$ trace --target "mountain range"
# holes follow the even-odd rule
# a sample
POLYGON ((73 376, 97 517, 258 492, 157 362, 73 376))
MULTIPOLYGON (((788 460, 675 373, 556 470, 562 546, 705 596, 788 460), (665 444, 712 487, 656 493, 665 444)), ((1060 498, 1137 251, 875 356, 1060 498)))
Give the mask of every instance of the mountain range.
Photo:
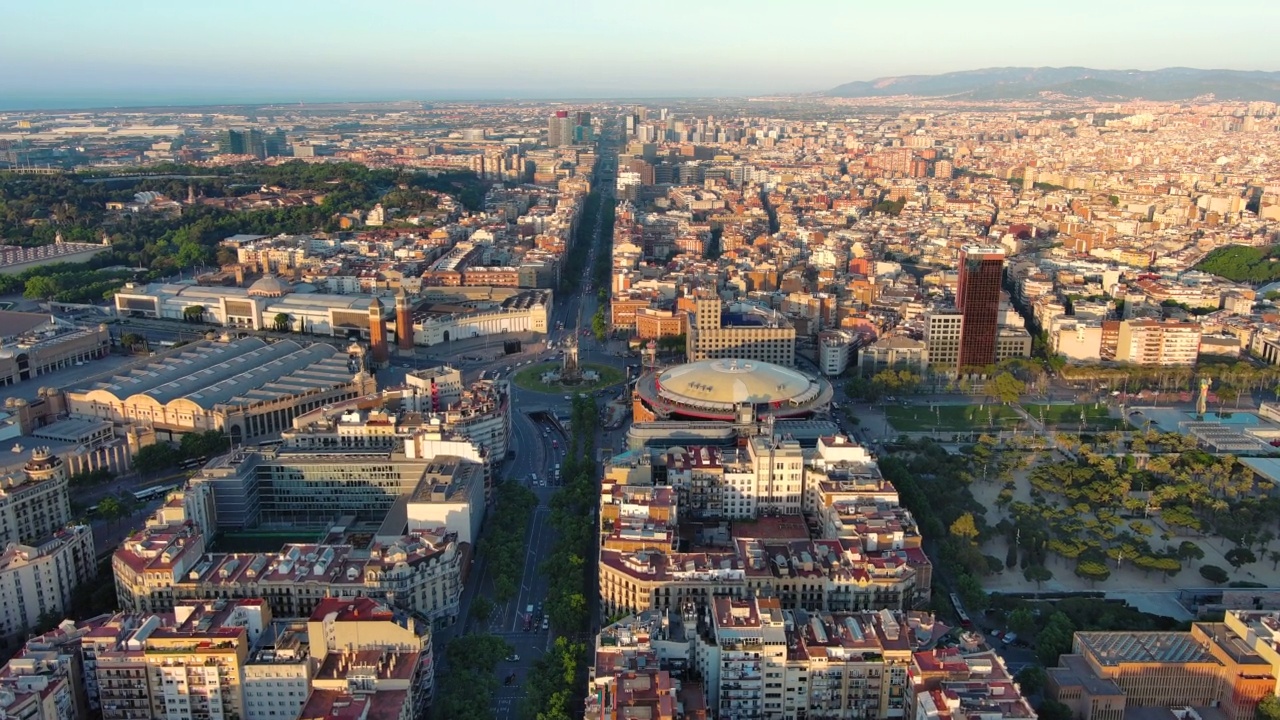
POLYGON ((1003 67, 929 75, 912 75, 846 83, 826 92, 826 96, 852 98, 897 96, 940 97, 974 100, 1008 100, 1031 99, 1047 95, 1102 100, 1125 100, 1182 101, 1212 94, 1219 100, 1265 101, 1280 102, 1280 72, 1196 69, 1177 67, 1154 70, 1107 70, 1079 67, 1003 67))

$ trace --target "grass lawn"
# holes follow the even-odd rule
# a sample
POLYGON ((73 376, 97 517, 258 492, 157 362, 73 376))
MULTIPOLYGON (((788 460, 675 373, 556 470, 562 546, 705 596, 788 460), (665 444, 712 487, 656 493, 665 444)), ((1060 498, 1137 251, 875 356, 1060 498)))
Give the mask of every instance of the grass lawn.
POLYGON ((584 382, 576 385, 549 385, 541 381, 541 375, 561 367, 559 362, 547 362, 528 366, 518 371, 512 380, 517 386, 527 390, 549 393, 586 392, 619 383, 625 379, 622 371, 609 366, 587 363, 582 364, 582 369, 595 371, 601 377, 597 382, 591 383, 584 382))
POLYGON ((1047 427, 1056 428, 1079 428, 1082 410, 1086 423, 1086 429, 1101 430, 1123 429, 1126 424, 1122 419, 1111 417, 1107 405, 1096 406, 1092 404, 1025 404, 1024 408, 1030 415, 1038 419, 1042 417, 1047 427))
POLYGON ((1020 423, 1021 419, 1013 408, 1000 405, 990 404, 985 406, 975 405, 940 405, 933 407, 925 405, 912 405, 908 406, 892 405, 885 407, 886 420, 897 430, 903 432, 940 430, 945 431, 962 431, 987 428, 1012 429, 1020 423))

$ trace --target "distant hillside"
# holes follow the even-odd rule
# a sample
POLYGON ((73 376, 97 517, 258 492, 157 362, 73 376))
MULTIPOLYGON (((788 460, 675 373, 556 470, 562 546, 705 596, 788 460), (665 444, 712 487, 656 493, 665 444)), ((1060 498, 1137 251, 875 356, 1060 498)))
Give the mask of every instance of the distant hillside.
POLYGON ((1049 93, 1070 97, 1109 100, 1145 99, 1159 101, 1180 101, 1212 94, 1219 100, 1280 101, 1280 72, 1167 68, 1151 71, 1127 70, 1103 70, 1079 67, 1049 68, 1009 67, 983 69, 942 74, 889 77, 843 84, 827 92, 827 96, 852 98, 903 95, 932 97, 951 96, 976 100, 1010 100, 1034 98, 1049 93))

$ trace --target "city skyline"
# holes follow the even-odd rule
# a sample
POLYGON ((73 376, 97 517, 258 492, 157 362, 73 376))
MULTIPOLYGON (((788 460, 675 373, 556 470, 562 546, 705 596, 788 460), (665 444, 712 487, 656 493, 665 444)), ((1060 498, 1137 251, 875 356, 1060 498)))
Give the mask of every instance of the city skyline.
POLYGON ((783 13, 766 3, 705 3, 690 7, 663 1, 639 15, 611 6, 541 5, 535 13, 507 0, 486 4, 483 15, 462 4, 430 8, 390 1, 360 16, 341 16, 310 3, 284 2, 261 6, 233 0, 210 14, 189 6, 142 3, 133 15, 79 0, 10 8, 7 28, 45 28, 55 19, 61 52, 52 53, 45 32, 0 33, 0 109, 282 102, 592 98, 818 93, 850 81, 1017 65, 1153 69, 1172 66, 1250 70, 1278 69, 1263 30, 1280 18, 1280 8, 1250 0, 1229 3, 1231 16, 1249 23, 1205 24, 1202 9, 1189 3, 1076 4, 1069 9, 987 2, 980 10, 938 2, 917 3, 909 16, 886 8, 821 2, 783 13))

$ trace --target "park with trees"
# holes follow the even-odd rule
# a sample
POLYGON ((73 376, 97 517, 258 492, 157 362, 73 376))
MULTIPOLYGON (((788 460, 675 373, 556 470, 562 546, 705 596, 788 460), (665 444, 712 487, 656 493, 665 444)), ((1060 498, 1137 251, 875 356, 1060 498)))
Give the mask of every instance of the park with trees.
POLYGON ((1059 434, 1057 451, 1035 436, 998 446, 989 436, 966 450, 974 464, 966 477, 969 494, 983 510, 948 526, 949 536, 967 543, 988 560, 992 571, 981 583, 988 589, 1021 590, 1030 582, 1056 590, 1087 590, 1121 586, 1167 588, 1172 577, 1182 586, 1233 583, 1239 586, 1276 584, 1280 553, 1270 548, 1280 529, 1280 499, 1272 495, 1273 487, 1232 456, 1213 456, 1195 447, 1194 441, 1177 433, 1108 432, 1082 438, 1059 434))
POLYGON ((112 173, 88 172, 71 175, 7 175, 0 177, 0 235, 10 244, 33 246, 52 243, 60 233, 65 241, 109 245, 110 249, 83 263, 61 263, 32 268, 13 275, 0 275, 0 294, 21 293, 29 299, 79 303, 102 302, 128 281, 149 282, 198 267, 232 260, 217 247, 224 238, 240 233, 271 235, 337 230, 340 215, 392 200, 402 209, 425 208, 438 201, 436 193, 446 192, 457 196, 464 206, 474 209, 481 206, 486 186, 473 172, 458 172, 435 175, 390 169, 373 170, 357 163, 313 164, 297 161, 275 165, 245 164, 222 167, 199 167, 165 164, 112 173), (117 213, 106 210, 108 202, 132 200, 135 193, 149 191, 180 199, 190 191, 204 197, 234 197, 255 191, 264 185, 289 190, 311 190, 324 195, 320 203, 283 208, 234 211, 215 204, 199 203, 182 207, 181 213, 117 213))

